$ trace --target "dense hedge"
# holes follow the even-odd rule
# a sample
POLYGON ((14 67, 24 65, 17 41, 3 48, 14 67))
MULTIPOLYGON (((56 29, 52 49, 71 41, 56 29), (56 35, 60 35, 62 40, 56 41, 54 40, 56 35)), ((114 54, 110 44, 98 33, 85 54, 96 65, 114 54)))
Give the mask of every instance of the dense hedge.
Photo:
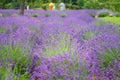
POLYGON ((120 2, 116 2, 112 3, 108 2, 109 3, 104 3, 100 5, 101 8, 105 8, 110 9, 114 11, 119 11, 120 13, 120 2))

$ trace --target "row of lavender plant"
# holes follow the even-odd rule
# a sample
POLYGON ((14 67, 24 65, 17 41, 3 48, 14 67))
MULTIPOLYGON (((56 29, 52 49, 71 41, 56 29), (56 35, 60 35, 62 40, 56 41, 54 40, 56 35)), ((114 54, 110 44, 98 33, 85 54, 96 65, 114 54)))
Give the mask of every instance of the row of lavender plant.
POLYGON ((11 80, 67 80, 118 80, 120 79, 119 75, 120 75, 119 69, 120 71, 120 38, 119 25, 116 26, 98 19, 93 18, 89 14, 94 13, 92 14, 97 14, 97 10, 81 10, 75 11, 77 10, 59 11, 43 11, 35 10, 25 11, 25 15, 23 16, 19 16, 17 10, 1 10, 0 13, 2 14, 0 18, 0 56, 0 79, 4 80, 9 78, 11 80))

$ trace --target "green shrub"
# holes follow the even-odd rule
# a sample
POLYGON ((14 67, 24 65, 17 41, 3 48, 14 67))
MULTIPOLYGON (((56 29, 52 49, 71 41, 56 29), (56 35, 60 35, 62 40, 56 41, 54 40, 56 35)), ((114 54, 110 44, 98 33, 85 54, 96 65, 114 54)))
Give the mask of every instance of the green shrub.
POLYGON ((97 15, 95 14, 91 13, 89 14, 91 17, 95 17, 97 15))
POLYGON ((98 17, 105 17, 109 15, 109 12, 102 12, 98 14, 98 17))
POLYGON ((41 7, 39 3, 35 4, 35 2, 33 7, 36 8, 40 8, 41 7))
POLYGON ((102 61, 101 62, 100 67, 105 67, 105 68, 109 66, 108 64, 111 62, 112 62, 116 59, 118 59, 118 55, 120 54, 120 48, 116 49, 113 49, 105 50, 100 54, 98 56, 98 60, 102 61))
POLYGON ((74 9, 79 9, 81 8, 77 5, 72 5, 71 8, 74 9))
POLYGON ((33 15, 32 13, 32 17, 38 17, 40 15, 38 13, 34 13, 33 15))
POLYGON ((64 14, 60 14, 60 16, 64 18, 65 17, 68 15, 64 14))
POLYGON ((7 3, 9 4, 5 4, 5 8, 8 9, 12 9, 13 8, 12 3, 7 3))
POLYGON ((47 4, 43 4, 42 7, 43 10, 47 10, 47 4))
POLYGON ((35 0, 34 2, 30 2, 29 4, 30 8, 32 8, 36 9, 37 7, 37 9, 41 8, 43 3, 42 0, 35 0))
POLYGON ((48 13, 44 14, 46 17, 49 17, 50 15, 51 14, 48 13))
POLYGON ((20 7, 20 3, 18 2, 13 2, 12 5, 14 9, 19 9, 20 7))
POLYGON ((32 8, 34 8, 33 4, 34 5, 31 1, 31 3, 29 3, 29 7, 32 8))
POLYGON ((0 9, 2 9, 3 8, 3 4, 1 2, 0 4, 0 9))
POLYGON ((120 17, 120 13, 118 13, 114 15, 117 17, 120 17))
POLYGON ((72 8, 72 4, 66 4, 66 8, 71 9, 72 8))

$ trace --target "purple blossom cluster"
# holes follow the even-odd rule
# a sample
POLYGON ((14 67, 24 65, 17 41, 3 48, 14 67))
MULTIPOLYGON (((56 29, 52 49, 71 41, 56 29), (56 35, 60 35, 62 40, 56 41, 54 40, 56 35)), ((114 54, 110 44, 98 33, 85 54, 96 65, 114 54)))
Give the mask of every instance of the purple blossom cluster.
MULTIPOLYGON (((0 46, 2 45, 3 46, 9 44, 13 44, 14 47, 17 43, 21 47, 29 51, 30 56, 26 56, 31 58, 31 62, 28 68, 28 65, 26 71, 29 75, 29 80, 118 80, 120 79, 119 74, 120 76, 120 35, 118 31, 119 26, 114 25, 95 18, 90 16, 91 12, 92 14, 96 14, 99 12, 96 10, 89 10, 85 9, 87 10, 76 10, 56 11, 32 10, 26 11, 24 16, 19 15, 17 10, 0 10, 0 14, 3 14, 0 18, 0 46), (33 18, 32 14, 38 14, 38 16, 33 18), (62 14, 67 14, 64 18, 60 16, 62 14), (49 14, 48 18, 47 16, 46 18, 45 14, 49 14), (96 22, 100 24, 96 26, 96 22)), ((0 70, 4 63, 3 64, 0 58, 0 70)))

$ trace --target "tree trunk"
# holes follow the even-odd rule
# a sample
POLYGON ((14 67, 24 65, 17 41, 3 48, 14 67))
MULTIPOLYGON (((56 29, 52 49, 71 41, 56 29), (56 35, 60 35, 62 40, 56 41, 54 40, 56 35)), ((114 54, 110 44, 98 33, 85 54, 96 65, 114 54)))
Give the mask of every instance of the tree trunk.
POLYGON ((20 0, 20 15, 24 15, 24 7, 25 3, 24 5, 25 1, 26 0, 20 0))

